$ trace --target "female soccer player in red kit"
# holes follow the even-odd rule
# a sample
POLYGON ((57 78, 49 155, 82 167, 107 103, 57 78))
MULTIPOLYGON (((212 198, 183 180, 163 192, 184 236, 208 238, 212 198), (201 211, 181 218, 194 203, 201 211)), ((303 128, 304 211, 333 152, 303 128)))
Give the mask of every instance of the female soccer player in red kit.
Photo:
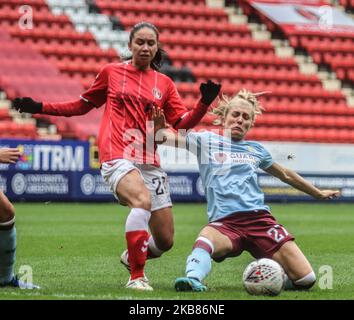
POLYGON ((122 63, 114 63, 106 65, 97 76, 93 84, 77 101, 61 103, 46 103, 36 102, 29 98, 20 98, 13 101, 13 107, 21 112, 38 113, 65 116, 81 115, 106 103, 99 133, 98 142, 102 176, 120 202, 129 206, 131 210, 126 221, 126 236, 128 251, 123 253, 121 260, 130 270, 131 276, 126 287, 141 290, 153 290, 143 272, 146 259, 160 256, 165 251, 169 250, 173 244, 173 225, 172 206, 165 172, 160 168, 158 158, 155 154, 156 148, 155 142, 149 151, 147 122, 151 119, 151 108, 163 109, 167 121, 176 129, 188 129, 194 127, 206 113, 209 106, 219 93, 221 85, 209 81, 200 85, 201 98, 191 112, 183 105, 173 82, 170 78, 158 71, 162 57, 162 51, 159 46, 159 32, 155 26, 145 21, 134 26, 130 34, 129 45, 133 58, 122 63), (147 232, 150 227, 151 235, 147 232))

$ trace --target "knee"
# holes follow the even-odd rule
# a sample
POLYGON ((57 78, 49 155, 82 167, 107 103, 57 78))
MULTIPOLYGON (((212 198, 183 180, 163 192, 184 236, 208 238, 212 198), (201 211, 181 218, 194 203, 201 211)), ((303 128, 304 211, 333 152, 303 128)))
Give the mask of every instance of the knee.
POLYGON ((8 205, 5 206, 7 207, 2 207, 0 210, 0 226, 1 228, 6 226, 6 229, 8 226, 12 226, 15 220, 15 210, 12 204, 11 203, 8 205))
POLYGON ((316 276, 314 272, 312 270, 311 272, 302 278, 294 281, 293 282, 294 287, 298 290, 307 290, 311 288, 315 284, 316 280, 316 276))
POLYGON ((173 240, 174 239, 168 239, 166 240, 161 244, 159 248, 161 248, 159 249, 165 252, 168 251, 172 248, 174 243, 173 240))
POLYGON ((8 221, 12 220, 15 216, 15 210, 13 205, 9 202, 8 202, 0 208, 0 223, 8 222, 8 221))
POLYGON ((173 246, 174 242, 173 239, 173 235, 169 235, 155 240, 156 246, 158 249, 164 252, 166 252, 170 250, 173 246))

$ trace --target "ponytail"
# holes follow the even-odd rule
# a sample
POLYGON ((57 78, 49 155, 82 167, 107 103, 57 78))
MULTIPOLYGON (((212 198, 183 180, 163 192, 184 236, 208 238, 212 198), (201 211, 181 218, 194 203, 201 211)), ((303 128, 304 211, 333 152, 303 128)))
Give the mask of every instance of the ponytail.
POLYGON ((155 55, 155 56, 151 62, 150 67, 151 65, 151 68, 157 71, 159 71, 163 63, 163 59, 167 56, 166 51, 159 47, 155 55))

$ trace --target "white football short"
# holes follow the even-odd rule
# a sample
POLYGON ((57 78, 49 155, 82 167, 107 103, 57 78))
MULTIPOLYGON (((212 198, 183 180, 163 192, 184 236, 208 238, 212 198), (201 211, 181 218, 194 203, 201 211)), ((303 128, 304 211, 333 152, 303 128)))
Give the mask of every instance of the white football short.
POLYGON ((148 164, 137 164, 125 159, 118 159, 102 163, 101 172, 103 179, 110 187, 110 189, 118 201, 119 201, 118 195, 116 193, 117 186, 121 179, 128 173, 133 170, 138 170, 151 194, 151 211, 153 211, 172 206, 167 175, 161 168, 148 164))

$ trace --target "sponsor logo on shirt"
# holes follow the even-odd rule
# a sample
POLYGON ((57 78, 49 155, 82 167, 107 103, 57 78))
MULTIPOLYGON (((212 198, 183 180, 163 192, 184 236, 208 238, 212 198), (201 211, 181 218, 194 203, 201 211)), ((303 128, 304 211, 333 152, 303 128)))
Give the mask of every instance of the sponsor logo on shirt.
POLYGON ((232 153, 230 154, 230 158, 231 158, 233 163, 247 163, 254 164, 258 161, 257 160, 253 155, 247 153, 237 152, 236 153, 232 153))
POLYGON ((220 152, 216 152, 215 154, 214 152, 214 157, 215 161, 219 163, 223 163, 228 160, 228 155, 226 153, 220 152))
POLYGON ((156 88, 153 88, 152 92, 154 97, 159 100, 163 99, 162 98, 162 94, 160 90, 159 89, 155 87, 156 88))
POLYGON ((257 163, 257 158, 252 155, 247 153, 237 152, 226 153, 224 152, 215 152, 214 154, 213 152, 213 157, 214 161, 221 164, 228 163, 248 163, 254 165, 257 163))

